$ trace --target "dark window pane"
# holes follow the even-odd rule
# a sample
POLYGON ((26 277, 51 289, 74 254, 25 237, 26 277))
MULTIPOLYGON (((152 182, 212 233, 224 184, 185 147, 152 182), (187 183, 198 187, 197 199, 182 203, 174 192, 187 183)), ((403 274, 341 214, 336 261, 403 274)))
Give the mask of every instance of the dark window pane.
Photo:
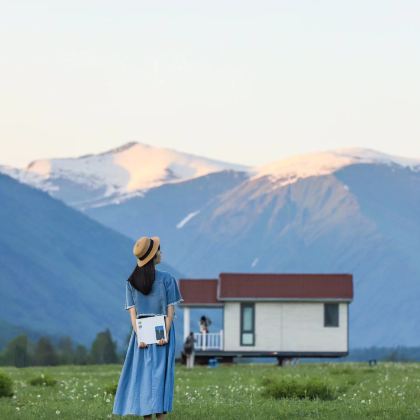
POLYGON ((339 309, 338 303, 325 303, 324 306, 324 326, 337 326, 339 325, 338 312, 338 307, 339 309))

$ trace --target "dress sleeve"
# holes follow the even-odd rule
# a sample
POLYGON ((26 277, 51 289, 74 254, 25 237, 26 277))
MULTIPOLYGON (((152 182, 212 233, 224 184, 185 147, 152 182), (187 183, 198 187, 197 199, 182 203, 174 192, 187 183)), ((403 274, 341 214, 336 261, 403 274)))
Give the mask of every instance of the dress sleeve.
POLYGON ((126 294, 125 309, 127 310, 130 308, 135 306, 132 287, 129 281, 127 279, 126 284, 126 294))
POLYGON ((167 280, 166 285, 166 292, 167 306, 173 304, 171 305, 184 301, 184 300, 181 295, 178 284, 174 276, 171 275, 167 280))

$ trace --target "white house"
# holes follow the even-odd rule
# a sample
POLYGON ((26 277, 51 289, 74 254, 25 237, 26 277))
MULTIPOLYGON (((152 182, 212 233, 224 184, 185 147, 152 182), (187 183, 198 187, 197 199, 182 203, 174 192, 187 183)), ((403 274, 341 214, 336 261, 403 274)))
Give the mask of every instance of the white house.
POLYGON ((184 300, 181 304, 184 311, 184 340, 190 331, 190 307, 220 307, 223 311, 223 326, 221 330, 204 335, 196 333, 196 359, 214 357, 218 357, 231 360, 235 357, 277 357, 280 364, 283 360, 295 357, 338 357, 347 355, 349 351, 349 304, 353 299, 353 278, 351 274, 282 274, 260 273, 221 273, 217 279, 179 279, 179 286, 184 300))

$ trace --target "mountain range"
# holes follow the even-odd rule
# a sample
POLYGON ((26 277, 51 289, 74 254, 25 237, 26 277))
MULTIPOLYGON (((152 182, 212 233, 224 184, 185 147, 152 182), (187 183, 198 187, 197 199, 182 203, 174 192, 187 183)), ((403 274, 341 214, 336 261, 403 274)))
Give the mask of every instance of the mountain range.
POLYGON ((350 306, 350 347, 406 345, 419 345, 420 297, 420 260, 417 255, 420 247, 420 160, 393 156, 367 149, 342 149, 302 155, 253 167, 209 160, 195 156, 132 142, 105 153, 74 158, 33 161, 23 170, 2 166, 0 170, 39 189, 72 207, 86 217, 132 241, 145 232, 161 236, 164 259, 186 277, 215 277, 221 272, 345 272, 354 274, 354 300, 350 306))

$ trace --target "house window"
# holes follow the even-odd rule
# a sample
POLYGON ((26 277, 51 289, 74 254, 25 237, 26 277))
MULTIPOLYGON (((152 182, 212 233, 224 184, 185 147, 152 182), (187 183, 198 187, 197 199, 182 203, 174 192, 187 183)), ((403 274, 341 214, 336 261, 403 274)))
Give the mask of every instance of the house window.
POLYGON ((241 316, 240 341, 240 345, 245 346, 255 346, 255 310, 254 303, 241 303, 240 312, 241 310, 241 316))
POLYGON ((331 326, 334 327, 338 327, 339 325, 339 310, 338 312, 339 307, 338 303, 324 303, 324 326, 327 327, 331 326))

